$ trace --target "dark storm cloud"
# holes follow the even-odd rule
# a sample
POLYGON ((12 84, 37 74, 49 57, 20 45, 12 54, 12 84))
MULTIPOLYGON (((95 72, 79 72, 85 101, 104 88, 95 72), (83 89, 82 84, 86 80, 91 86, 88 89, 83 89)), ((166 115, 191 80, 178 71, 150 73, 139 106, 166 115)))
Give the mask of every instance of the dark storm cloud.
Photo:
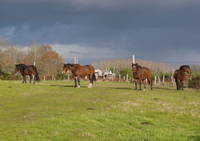
POLYGON ((199 16, 200 10, 200 1, 193 0, 187 1, 189 0, 137 0, 133 1, 127 0, 65 0, 59 0, 55 1, 51 0, 15 0, 15 2, 8 0, 0 0, 0 38, 7 40, 15 44, 19 44, 23 45, 35 41, 42 43, 49 43, 55 46, 58 51, 67 54, 68 51, 75 52, 84 59, 89 60, 108 58, 128 58, 133 52, 139 57, 145 59, 164 61, 175 62, 199 63, 200 57, 199 56, 200 50, 199 46, 200 42, 200 20, 199 16), (100 50, 106 55, 98 55, 90 57, 88 56, 100 50), (90 49, 89 54, 83 50, 90 49), (76 50, 73 50, 73 46, 77 46, 76 50))

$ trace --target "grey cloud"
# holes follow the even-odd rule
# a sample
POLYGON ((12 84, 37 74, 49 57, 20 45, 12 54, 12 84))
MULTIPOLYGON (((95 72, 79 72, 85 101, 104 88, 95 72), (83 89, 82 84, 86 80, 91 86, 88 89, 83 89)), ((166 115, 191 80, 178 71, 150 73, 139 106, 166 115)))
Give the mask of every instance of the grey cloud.
POLYGON ((1 21, 0 26, 0 38, 5 39, 15 44, 25 45, 33 41, 40 43, 58 44, 69 45, 74 44, 82 48, 81 52, 74 50, 70 50, 73 55, 78 54, 85 58, 85 60, 92 60, 96 58, 113 58, 116 56, 124 58, 130 56, 133 52, 140 58, 152 60, 174 61, 191 62, 195 62, 198 58, 200 39, 200 21, 199 17, 200 9, 200 1, 194 0, 122 0, 56 0, 17 0, 13 1, 9 0, 0 0, 0 17, 1 21), (94 54, 102 48, 112 54, 110 55, 104 51, 101 55, 91 56, 89 54, 94 54), (82 50, 90 48, 90 53, 85 52, 82 50))

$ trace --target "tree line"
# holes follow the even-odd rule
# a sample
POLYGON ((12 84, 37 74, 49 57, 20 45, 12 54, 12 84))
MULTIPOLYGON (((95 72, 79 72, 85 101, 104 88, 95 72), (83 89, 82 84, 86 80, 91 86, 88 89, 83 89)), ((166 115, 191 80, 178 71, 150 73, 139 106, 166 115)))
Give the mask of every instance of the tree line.
MULTIPOLYGON (((54 50, 50 45, 46 44, 39 44, 33 43, 30 45, 26 47, 18 47, 10 44, 6 42, 0 41, 0 79, 18 79, 21 77, 13 74, 15 68, 15 64, 20 64, 20 63, 24 64, 31 65, 35 62, 39 72, 41 79, 63 79, 63 76, 61 74, 62 69, 64 62, 64 57, 54 50)), ((122 77, 127 75, 127 73, 130 77, 132 75, 131 66, 132 60, 130 59, 110 59, 112 60, 107 60, 95 62, 91 63, 96 67, 94 68, 100 69, 103 71, 110 70, 116 74, 121 75, 122 77)), ((159 62, 149 61, 138 59, 136 59, 136 62, 141 65, 150 68, 152 71, 154 76, 156 75, 161 77, 162 78, 163 78, 163 74, 167 79, 171 77, 175 68, 170 65, 170 64, 159 62)), ((200 78, 200 65, 194 64, 195 65, 190 65, 194 73, 193 73, 196 77, 194 78, 200 78)))
POLYGON ((61 72, 64 61, 64 58, 49 45, 45 45, 31 44, 30 46, 22 48, 13 46, 8 44, 2 43, 0 45, 0 72, 6 74, 13 74, 13 73, 15 69, 15 64, 24 64, 31 65, 35 62, 38 69, 39 73, 41 77, 50 77, 55 76, 60 72, 61 72))

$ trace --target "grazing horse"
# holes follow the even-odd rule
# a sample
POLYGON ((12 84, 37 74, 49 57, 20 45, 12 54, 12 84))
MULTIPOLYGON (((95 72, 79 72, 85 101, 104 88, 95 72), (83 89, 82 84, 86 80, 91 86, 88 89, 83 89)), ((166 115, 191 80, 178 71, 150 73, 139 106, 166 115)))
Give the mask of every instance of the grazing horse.
POLYGON ((80 78, 83 78, 87 76, 89 78, 90 82, 89 86, 87 87, 90 88, 91 88, 93 84, 93 81, 96 81, 95 70, 93 66, 92 65, 88 65, 82 66, 78 64, 64 64, 63 68, 63 72, 64 74, 69 71, 71 71, 72 75, 73 78, 75 83, 75 87, 78 87, 79 89, 80 85, 80 78))
POLYGON ((15 73, 20 72, 23 78, 23 79, 22 83, 26 83, 26 76, 28 75, 30 78, 30 82, 29 80, 30 84, 33 78, 33 84, 35 84, 35 81, 40 81, 39 74, 38 76, 37 68, 33 65, 18 64, 16 64, 15 67, 15 73))
POLYGON ((137 85, 139 82, 139 90, 141 90, 141 86, 143 82, 144 88, 146 88, 144 80, 145 82, 146 78, 151 88, 152 91, 152 81, 151 77, 152 77, 150 69, 146 67, 143 67, 136 63, 132 63, 132 68, 133 76, 135 84, 135 88, 137 91, 137 85))
POLYGON ((176 86, 177 90, 183 90, 184 86, 184 81, 188 80, 191 76, 192 71, 189 65, 183 65, 177 70, 175 70, 174 75, 175 83, 176 81, 176 86))

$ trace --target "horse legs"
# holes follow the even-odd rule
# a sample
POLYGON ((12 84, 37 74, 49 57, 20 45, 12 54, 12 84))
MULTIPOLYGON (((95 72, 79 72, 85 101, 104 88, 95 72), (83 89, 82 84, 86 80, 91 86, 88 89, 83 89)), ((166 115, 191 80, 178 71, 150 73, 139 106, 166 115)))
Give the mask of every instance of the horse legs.
POLYGON ((147 80, 146 79, 143 81, 144 89, 146 89, 146 84, 147 80))
POLYGON ((77 87, 77 77, 74 77, 75 86, 73 87, 77 87))
POLYGON ((26 75, 23 75, 23 79, 22 83, 26 83, 26 75))
POLYGON ((149 78, 147 79, 149 84, 151 88, 152 91, 152 80, 153 79, 149 78))
POLYGON ((182 80, 181 82, 181 90, 185 89, 184 88, 184 84, 182 80))
POLYGON ((177 90, 179 90, 179 83, 177 79, 175 79, 176 85, 177 90))
POLYGON ((89 78, 90 84, 89 83, 88 88, 91 88, 93 84, 93 74, 91 74, 90 76, 89 74, 89 78))
POLYGON ((142 90, 141 86, 142 84, 142 80, 139 80, 139 90, 142 90))
POLYGON ((35 75, 31 76, 33 77, 33 84, 35 84, 35 75))
POLYGON ((137 90, 137 80, 134 81, 135 85, 135 90, 137 90))
POLYGON ((33 77, 31 76, 33 75, 29 75, 30 78, 29 83, 31 83, 33 77))
POLYGON ((77 75, 75 78, 74 76, 75 87, 80 88, 80 79, 77 75))
POLYGON ((78 83, 78 87, 80 87, 80 77, 77 78, 78 83))

